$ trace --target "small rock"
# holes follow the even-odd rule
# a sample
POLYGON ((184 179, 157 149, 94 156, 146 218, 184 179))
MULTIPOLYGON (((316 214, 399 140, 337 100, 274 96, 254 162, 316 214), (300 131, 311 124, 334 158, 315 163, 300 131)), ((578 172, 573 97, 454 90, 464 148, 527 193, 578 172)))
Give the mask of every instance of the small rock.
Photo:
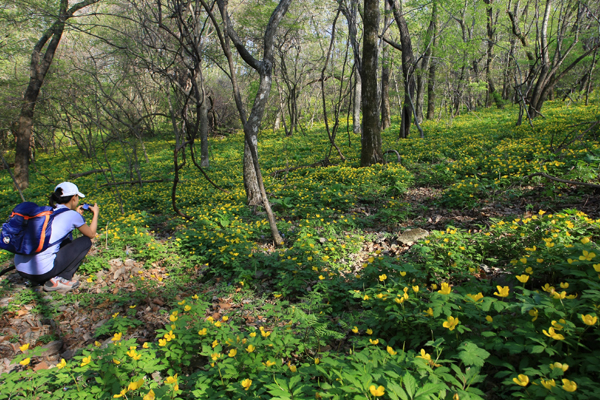
POLYGON ((68 350, 61 354, 61 358, 65 359, 67 361, 71 360, 75 354, 75 351, 71 349, 68 350))
POLYGON ((36 371, 44 369, 48 369, 49 367, 48 363, 45 362, 47 361, 43 361, 34 366, 34 371, 36 371))
POLYGON ((116 280, 123 274, 126 272, 125 267, 120 267, 122 268, 118 269, 114 272, 113 279, 116 280))
POLYGON ((63 347, 63 342, 60 340, 56 340, 58 341, 53 341, 41 347, 44 349, 42 353, 42 356, 48 357, 59 353, 61 348, 63 347))
POLYGON ((163 303, 162 299, 158 298, 155 298, 151 301, 155 304, 160 305, 158 306, 162 306, 164 305, 164 301, 163 303))
POLYGON ((429 236, 429 232, 420 228, 408 230, 398 235, 398 241, 404 244, 409 245, 413 244, 413 243, 422 238, 429 236))
POLYGON ((319 241, 320 243, 324 243, 328 240, 325 238, 321 237, 320 239, 319 237, 319 241))
POLYGON ((136 262, 132 259, 127 259, 126 261, 125 259, 124 265, 129 268, 133 267, 135 263, 136 262))

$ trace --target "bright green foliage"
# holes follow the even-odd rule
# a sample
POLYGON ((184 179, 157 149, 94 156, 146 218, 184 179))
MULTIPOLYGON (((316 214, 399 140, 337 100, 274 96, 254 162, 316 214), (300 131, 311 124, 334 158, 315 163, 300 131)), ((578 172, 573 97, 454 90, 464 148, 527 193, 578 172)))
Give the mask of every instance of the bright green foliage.
MULTIPOLYGON (((28 366, 0 378, 0 399, 17 397, 62 398, 149 398, 150 389, 156 398, 371 399, 464 399, 521 397, 535 399, 594 399, 600 388, 595 378, 600 372, 598 305, 600 301, 600 221, 562 203, 578 199, 561 184, 548 183, 525 213, 488 219, 479 226, 445 225, 400 255, 370 247, 380 239, 393 239, 401 223, 421 224, 420 213, 428 208, 507 207, 514 201, 530 202, 530 189, 521 186, 524 176, 535 171, 591 182, 597 177, 599 146, 594 136, 554 154, 550 147, 567 137, 571 125, 594 119, 596 107, 561 108, 549 102, 544 109, 547 119, 536 121, 536 131, 524 126, 514 128, 510 109, 505 113, 486 111, 456 119, 450 128, 443 123, 424 122, 427 138, 396 141, 392 129, 384 134, 384 148, 395 147, 402 156, 402 165, 394 163, 362 169, 355 168, 359 148, 341 145, 350 162, 329 167, 279 171, 287 166, 317 162, 329 147, 321 128, 286 139, 266 130, 259 139, 264 176, 287 246, 273 250, 268 244, 270 231, 264 217, 245 208, 241 172, 242 136, 236 135, 213 141, 212 178, 229 192, 214 191, 195 170, 183 170, 177 204, 195 219, 186 222, 170 215, 170 183, 160 183, 121 191, 126 213, 121 216, 114 191, 101 189, 92 176, 76 180, 88 200, 102 205, 97 253, 87 258, 81 269, 94 282, 109 260, 131 258, 149 270, 160 264, 169 270, 168 277, 129 277, 136 291, 114 294, 111 287, 96 296, 71 295, 64 301, 79 301, 82 307, 92 307, 106 300, 128 310, 114 315, 96 331, 99 346, 91 345, 60 368, 33 372, 28 366), (170 309, 154 342, 140 343, 126 334, 141 321, 135 306, 152 295, 166 298, 170 309), (438 189, 439 195, 426 205, 411 201, 406 192, 424 184, 438 189), (239 307, 216 316, 209 308, 214 296, 229 298, 239 307), (501 272, 493 282, 487 279, 494 271, 501 272), (215 287, 208 286, 214 277, 222 280, 215 287)), ((151 163, 140 166, 146 179, 169 177, 173 142, 157 140, 146 143, 151 163)), ((36 165, 55 182, 67 180, 68 161, 40 153, 36 165)), ((27 198, 43 203, 53 184, 36 175, 37 181, 25 192, 27 198)), ((0 195, 2 213, 7 214, 18 200, 3 174, 0 195)), ((128 176, 120 149, 110 148, 109 157, 118 179, 128 176)), ((39 301, 35 295, 22 292, 2 312, 39 301)), ((12 361, 21 362, 39 350, 32 348, 12 361)), ((85 159, 78 160, 81 171, 93 168, 85 159)), ((51 317, 54 309, 40 310, 51 317)))

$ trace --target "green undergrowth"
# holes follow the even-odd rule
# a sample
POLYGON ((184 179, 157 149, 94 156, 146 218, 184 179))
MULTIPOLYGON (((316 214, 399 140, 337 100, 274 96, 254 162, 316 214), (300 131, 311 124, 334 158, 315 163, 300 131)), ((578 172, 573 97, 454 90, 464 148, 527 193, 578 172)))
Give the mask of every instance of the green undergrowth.
MULTIPOLYGON (((600 390, 595 378, 600 372, 598 308, 600 301, 600 221, 574 208, 560 208, 561 200, 575 201, 593 191, 523 177, 535 172, 587 182, 597 180, 600 151, 597 132, 591 131, 580 141, 569 142, 576 124, 597 119, 597 107, 547 102, 544 120, 535 120, 535 127, 514 127, 514 110, 485 110, 456 118, 451 124, 444 121, 423 123, 426 139, 395 140, 396 125, 384 133, 384 149, 396 149, 403 162, 358 169, 359 136, 339 142, 348 162, 332 159, 334 166, 288 169, 321 161, 329 146, 321 126, 307 127, 307 134, 286 138, 279 132, 263 131, 259 137, 262 171, 285 245, 275 250, 270 243, 270 230, 264 214, 245 207, 241 165, 243 143, 241 134, 211 141, 210 177, 226 191, 215 190, 192 168, 183 170, 177 196, 178 205, 192 220, 177 218, 171 210, 169 182, 107 189, 99 176, 84 176, 75 180, 87 201, 100 203, 101 216, 95 254, 87 257, 80 270, 90 281, 114 259, 132 259, 146 269, 166 268, 168 277, 132 278, 136 291, 113 293, 111 286, 98 295, 72 295, 67 299, 89 308, 106 301, 132 310, 115 315, 93 334, 99 340, 56 368, 33 372, 31 360, 38 348, 25 349, 13 362, 21 364, 18 371, 0 377, 0 398, 167 398, 236 399, 240 398, 313 399, 473 399, 520 398, 593 399, 600 390), (488 220, 474 227, 451 226, 434 231, 399 256, 371 245, 382 236, 391 240, 404 221, 416 221, 427 208, 464 209, 531 199, 526 186, 538 187, 542 194, 526 212, 488 220), (134 307, 145 299, 159 294, 168 302, 169 319, 153 341, 143 342, 128 335, 141 325, 134 307), (404 196, 414 188, 426 186, 441 193, 428 204, 418 204, 404 196), (216 297, 229 299, 240 307, 213 312, 210 307, 216 297)), ((73 170, 62 157, 41 153, 35 165, 51 182, 36 173, 25 196, 42 204, 56 183, 68 179, 67 173, 92 169, 91 161, 73 156, 73 170)), ((144 179, 170 178, 173 143, 156 137, 145 144, 151 161, 140 165, 144 179)), ((129 180, 120 147, 111 147, 108 154, 117 180, 129 180)), ((18 200, 4 175, 0 209, 6 215, 18 200)), ((24 304, 40 303, 40 299, 21 291, 2 312, 8 314, 24 304)), ((47 304, 38 311, 51 318, 57 309, 47 304)), ((12 290, 3 283, 2 294, 12 290)))

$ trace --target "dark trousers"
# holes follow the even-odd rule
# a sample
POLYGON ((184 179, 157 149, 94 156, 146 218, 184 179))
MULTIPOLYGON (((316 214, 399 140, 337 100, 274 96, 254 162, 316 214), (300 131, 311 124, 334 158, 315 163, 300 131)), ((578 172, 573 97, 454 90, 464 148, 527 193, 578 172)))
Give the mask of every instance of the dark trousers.
POLYGON ((85 236, 83 236, 73 241, 67 239, 62 242, 59 250, 54 261, 54 268, 43 275, 31 275, 21 272, 18 273, 24 278, 36 283, 42 284, 54 277, 58 276, 68 280, 71 280, 78 269, 83 259, 91 248, 91 239, 85 236))

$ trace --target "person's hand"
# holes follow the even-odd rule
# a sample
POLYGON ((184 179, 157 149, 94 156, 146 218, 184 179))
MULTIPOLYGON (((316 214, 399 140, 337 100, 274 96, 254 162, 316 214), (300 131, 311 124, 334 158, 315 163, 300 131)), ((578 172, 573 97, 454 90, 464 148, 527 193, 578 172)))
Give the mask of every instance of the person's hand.
POLYGON ((78 206, 76 210, 79 214, 83 216, 85 209, 84 211, 83 206, 78 206))
POLYGON ((97 216, 99 213, 99 207, 96 202, 94 205, 95 206, 90 206, 89 209, 95 215, 93 216, 97 216))

